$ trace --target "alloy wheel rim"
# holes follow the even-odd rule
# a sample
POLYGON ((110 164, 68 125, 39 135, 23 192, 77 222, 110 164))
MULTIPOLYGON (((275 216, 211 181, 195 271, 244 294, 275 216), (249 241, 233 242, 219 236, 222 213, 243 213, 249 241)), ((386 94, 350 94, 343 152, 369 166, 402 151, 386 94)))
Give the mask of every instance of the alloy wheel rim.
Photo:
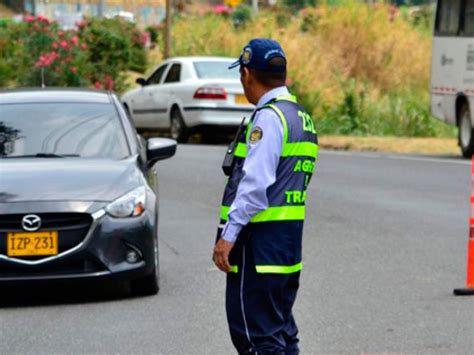
POLYGON ((460 131, 461 138, 461 142, 463 146, 463 147, 467 147, 469 145, 471 138, 472 129, 470 121, 470 116, 469 111, 466 111, 462 117, 461 120, 461 133, 460 131))

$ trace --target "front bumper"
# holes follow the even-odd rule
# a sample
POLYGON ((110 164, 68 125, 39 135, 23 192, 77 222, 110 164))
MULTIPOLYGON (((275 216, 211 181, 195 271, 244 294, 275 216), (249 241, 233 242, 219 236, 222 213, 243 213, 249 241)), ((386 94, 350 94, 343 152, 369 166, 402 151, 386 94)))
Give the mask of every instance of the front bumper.
MULTIPOLYGON (((123 219, 114 218, 106 214, 102 208, 92 214, 92 222, 87 233, 79 244, 60 252, 58 255, 33 259, 14 257, 8 257, 5 250, 0 250, 0 282, 36 281, 47 280, 82 279, 116 278, 125 279, 131 279, 150 274, 154 266, 154 243, 156 232, 154 214, 146 211, 141 216, 123 219), (126 252, 132 249, 136 251, 142 256, 137 262, 133 263, 126 262, 126 252)), ((1 238, 6 238, 6 232, 1 228, 0 233, 1 238)), ((58 237, 61 238, 61 230, 58 237)))

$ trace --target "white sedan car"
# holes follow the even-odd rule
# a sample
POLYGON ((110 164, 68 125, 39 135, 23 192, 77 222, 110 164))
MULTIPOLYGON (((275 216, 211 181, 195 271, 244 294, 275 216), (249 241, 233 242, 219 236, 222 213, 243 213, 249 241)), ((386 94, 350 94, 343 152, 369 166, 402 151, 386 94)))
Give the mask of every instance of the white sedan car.
POLYGON ((167 60, 160 64, 152 74, 146 79, 140 78, 136 81, 141 86, 124 94, 121 101, 130 114, 138 129, 152 129, 169 130, 172 138, 181 142, 186 142, 191 133, 198 132, 209 135, 219 132, 228 132, 235 131, 245 116, 249 118, 254 108, 245 98, 238 69, 228 70, 228 66, 236 59, 219 57, 175 57, 167 60))

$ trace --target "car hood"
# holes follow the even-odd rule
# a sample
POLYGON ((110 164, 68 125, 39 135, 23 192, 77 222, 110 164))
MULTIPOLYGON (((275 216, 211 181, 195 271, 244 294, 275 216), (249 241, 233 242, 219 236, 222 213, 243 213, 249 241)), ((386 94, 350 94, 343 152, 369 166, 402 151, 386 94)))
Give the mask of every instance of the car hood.
POLYGON ((107 202, 115 199, 143 183, 144 178, 136 163, 136 156, 121 160, 112 160, 72 158, 40 158, 0 159, 0 202, 41 201, 100 201, 107 202))

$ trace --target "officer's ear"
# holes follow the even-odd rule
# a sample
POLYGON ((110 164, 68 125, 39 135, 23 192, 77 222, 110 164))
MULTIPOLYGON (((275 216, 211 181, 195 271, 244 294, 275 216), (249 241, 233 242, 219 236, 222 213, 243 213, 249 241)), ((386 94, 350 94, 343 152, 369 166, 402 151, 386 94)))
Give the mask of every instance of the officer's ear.
POLYGON ((251 74, 250 69, 244 66, 242 66, 241 69, 241 78, 242 84, 247 86, 250 84, 251 80, 251 74))

